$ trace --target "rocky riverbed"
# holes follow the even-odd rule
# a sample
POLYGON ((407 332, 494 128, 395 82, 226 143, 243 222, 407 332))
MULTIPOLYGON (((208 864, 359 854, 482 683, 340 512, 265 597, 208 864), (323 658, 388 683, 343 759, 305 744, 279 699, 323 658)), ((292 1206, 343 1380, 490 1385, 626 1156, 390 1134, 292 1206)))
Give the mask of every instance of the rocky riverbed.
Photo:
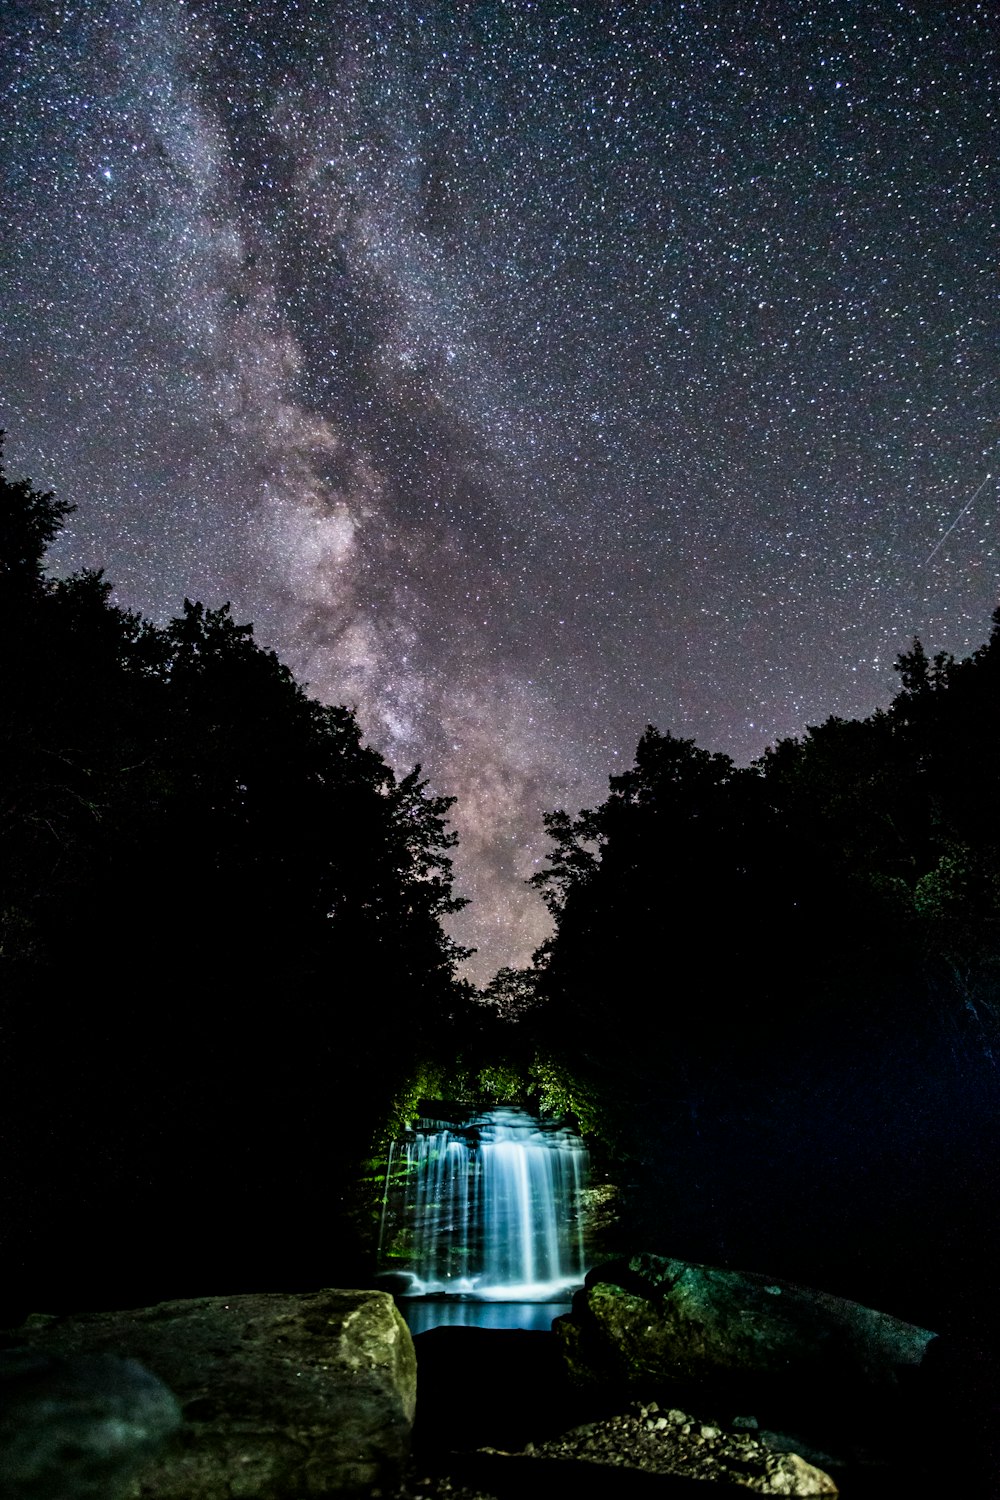
POLYGON ((386 1291, 335 1290, 190 1299, 117 1312, 35 1316, 0 1336, 0 1493, 11 1500, 218 1500, 223 1496, 362 1495, 394 1500, 547 1500, 571 1488, 575 1500, 764 1495, 840 1496, 852 1500, 916 1493, 953 1497, 997 1495, 1000 1370, 989 1346, 951 1336, 939 1337, 862 1308, 775 1282, 647 1258, 594 1279, 553 1333, 446 1325, 412 1336, 386 1291), (668 1332, 673 1363, 652 1362, 668 1332), (623 1366, 620 1351, 639 1347, 633 1365, 623 1366))
MULTIPOLYGON (((414 1456, 401 1496, 406 1500, 469 1500, 470 1496, 525 1500, 525 1495, 650 1490, 655 1484, 658 1495, 843 1495, 848 1500, 908 1492, 907 1474, 939 1467, 939 1417, 952 1409, 924 1365, 931 1334, 853 1304, 771 1281, 664 1262, 640 1267, 646 1280, 659 1269, 669 1271, 664 1292, 620 1285, 622 1269, 609 1268, 575 1299, 573 1319, 559 1319, 552 1333, 442 1326, 417 1335, 418 1393, 414 1456), (657 1368, 661 1346, 670 1342, 675 1358, 657 1368)), ((950 1386, 955 1369, 942 1370, 950 1386)))
POLYGON ((628 1411, 583 1424, 538 1444, 530 1440, 516 1453, 487 1447, 463 1456, 444 1457, 411 1465, 403 1484, 395 1493, 396 1500, 498 1500, 512 1491, 521 1495, 539 1488, 550 1493, 570 1484, 577 1495, 592 1485, 610 1485, 619 1492, 627 1470, 637 1488, 643 1477, 668 1476, 678 1482, 660 1494, 703 1492, 705 1481, 716 1485, 711 1494, 738 1492, 777 1496, 836 1496, 839 1485, 816 1464, 836 1460, 813 1452, 811 1462, 789 1446, 795 1440, 759 1430, 754 1417, 737 1418, 726 1428, 675 1407, 663 1411, 656 1402, 633 1404, 628 1411))

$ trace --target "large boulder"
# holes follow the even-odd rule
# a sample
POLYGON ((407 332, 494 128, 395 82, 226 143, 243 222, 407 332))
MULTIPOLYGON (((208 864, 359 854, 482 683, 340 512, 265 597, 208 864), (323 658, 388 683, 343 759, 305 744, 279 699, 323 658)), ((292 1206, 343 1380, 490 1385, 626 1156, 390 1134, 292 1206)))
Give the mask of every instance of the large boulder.
POLYGON ((257 1294, 176 1301, 130 1311, 30 1319, 18 1335, 25 1347, 57 1356, 114 1354, 138 1361, 171 1389, 180 1401, 184 1422, 158 1459, 123 1493, 149 1500, 216 1500, 222 1497, 299 1497, 361 1492, 394 1479, 409 1449, 416 1394, 416 1363, 411 1335, 387 1292, 326 1290, 310 1294, 257 1294))
POLYGON ((135 1361, 104 1354, 62 1357, 24 1348, 0 1353, 0 1494, 7 1500, 119 1500, 182 1421, 178 1402, 164 1384, 135 1361))
POLYGON ((680 1387, 710 1390, 725 1401, 784 1411, 821 1405, 886 1413, 922 1362, 935 1334, 851 1301, 764 1276, 701 1265, 648 1253, 592 1269, 570 1312, 553 1325, 574 1384, 617 1393, 669 1392, 680 1387))

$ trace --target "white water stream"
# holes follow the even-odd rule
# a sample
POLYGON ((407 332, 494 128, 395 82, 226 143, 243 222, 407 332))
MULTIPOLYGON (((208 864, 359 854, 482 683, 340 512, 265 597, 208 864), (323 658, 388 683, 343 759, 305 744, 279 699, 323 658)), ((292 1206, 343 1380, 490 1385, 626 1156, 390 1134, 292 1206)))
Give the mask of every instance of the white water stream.
POLYGON ((381 1267, 404 1270, 411 1277, 407 1295, 507 1302, 547 1302, 565 1299, 584 1277, 581 1198, 587 1175, 587 1153, 579 1137, 508 1107, 481 1114, 463 1125, 428 1120, 393 1144, 390 1152, 380 1240, 381 1267))

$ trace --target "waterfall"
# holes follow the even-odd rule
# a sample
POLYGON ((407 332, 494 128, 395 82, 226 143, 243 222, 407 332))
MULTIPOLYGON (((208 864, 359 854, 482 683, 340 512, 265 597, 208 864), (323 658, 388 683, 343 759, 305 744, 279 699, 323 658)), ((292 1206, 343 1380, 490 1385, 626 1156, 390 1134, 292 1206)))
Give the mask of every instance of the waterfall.
POLYGON ((497 1108, 461 1124, 426 1119, 390 1148, 380 1239, 380 1265, 410 1273, 409 1295, 452 1296, 501 1301, 553 1301, 581 1282, 584 1276, 581 1195, 586 1184, 587 1154, 580 1139, 569 1130, 510 1108, 497 1108))

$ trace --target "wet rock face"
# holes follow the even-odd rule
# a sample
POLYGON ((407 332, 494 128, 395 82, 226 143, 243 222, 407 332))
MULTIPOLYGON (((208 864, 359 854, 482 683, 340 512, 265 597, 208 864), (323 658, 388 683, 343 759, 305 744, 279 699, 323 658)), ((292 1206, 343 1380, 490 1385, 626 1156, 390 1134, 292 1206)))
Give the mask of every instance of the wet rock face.
POLYGON ((814 1397, 818 1401, 846 1398, 870 1403, 873 1396, 891 1404, 906 1378, 919 1368, 934 1334, 850 1301, 764 1277, 645 1254, 594 1269, 574 1301, 573 1312, 553 1325, 575 1384, 641 1393, 678 1384, 715 1388, 736 1396, 814 1397))
MULTIPOLYGON (((260 1294, 175 1301, 137 1310, 30 1321, 20 1333, 32 1349, 59 1356, 114 1354, 137 1359, 177 1396, 184 1420, 163 1454, 142 1474, 142 1500, 217 1500, 220 1496, 269 1498, 366 1492, 372 1485, 392 1482, 408 1452, 416 1398, 416 1364, 411 1337, 390 1296, 383 1292, 329 1290, 305 1295, 260 1294)), ((139 1496, 138 1483, 124 1493, 139 1496)))

